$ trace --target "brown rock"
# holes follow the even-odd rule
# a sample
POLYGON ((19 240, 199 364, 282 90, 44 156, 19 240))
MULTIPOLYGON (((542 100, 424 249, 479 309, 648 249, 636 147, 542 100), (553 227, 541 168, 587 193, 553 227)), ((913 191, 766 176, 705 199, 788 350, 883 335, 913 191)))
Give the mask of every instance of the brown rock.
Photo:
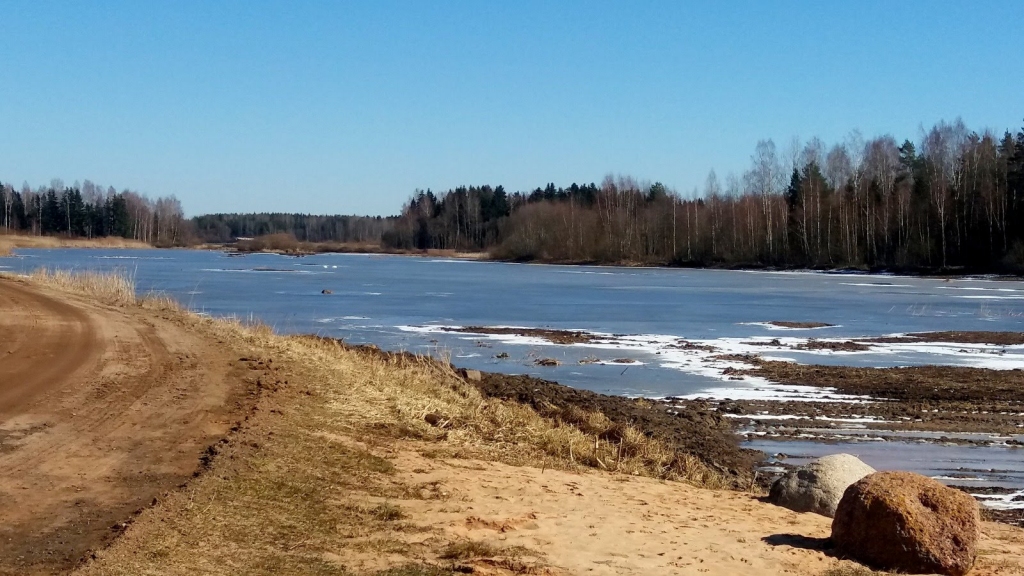
POLYGON ((977 502, 967 494, 945 486, 936 480, 910 472, 879 472, 865 477, 847 489, 838 505, 832 525, 832 540, 839 552, 873 567, 909 573, 936 573, 954 576, 966 575, 975 562, 980 531, 980 517, 977 502))
POLYGON ((479 370, 465 369, 460 369, 459 374, 466 380, 472 382, 478 382, 482 380, 482 374, 479 370))

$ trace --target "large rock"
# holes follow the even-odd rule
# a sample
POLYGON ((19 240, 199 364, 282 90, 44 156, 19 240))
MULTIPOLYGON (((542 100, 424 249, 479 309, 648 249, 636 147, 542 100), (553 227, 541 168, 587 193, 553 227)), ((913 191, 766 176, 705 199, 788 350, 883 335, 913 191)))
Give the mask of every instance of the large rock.
POLYGON ((876 472, 873 468, 850 454, 834 454, 817 459, 798 469, 789 472, 774 482, 771 487, 769 497, 771 502, 798 512, 812 512, 833 518, 837 506, 845 491, 849 486, 867 475, 876 472))
POLYGON ((832 540, 839 552, 873 567, 909 573, 936 573, 957 576, 966 574, 974 564, 980 532, 980 517, 977 503, 970 495, 948 487, 933 479, 909 472, 879 472, 868 476, 850 486, 839 503, 832 525, 832 540))

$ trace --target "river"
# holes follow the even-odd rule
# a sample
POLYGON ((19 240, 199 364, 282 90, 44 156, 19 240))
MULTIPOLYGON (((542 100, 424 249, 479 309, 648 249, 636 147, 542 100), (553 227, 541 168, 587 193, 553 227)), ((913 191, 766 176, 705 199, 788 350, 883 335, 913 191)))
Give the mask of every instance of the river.
MULTIPOLYGON (((381 255, 325 254, 298 258, 267 254, 232 256, 213 251, 159 250, 23 249, 0 261, 0 270, 21 273, 42 267, 88 270, 118 270, 134 277, 140 292, 166 293, 199 313, 258 319, 283 333, 313 333, 391 349, 450 356, 455 365, 499 372, 529 374, 601 393, 651 397, 752 397, 813 399, 822 390, 775 386, 766 382, 730 380, 717 356, 720 352, 749 353, 807 363, 876 366, 947 364, 1007 369, 1024 368, 1024 346, 884 345, 863 352, 795 351, 790 344, 813 338, 849 338, 927 331, 1024 331, 1024 282, 979 278, 949 280, 876 275, 534 265, 381 255), (465 334, 444 330, 461 326, 508 326, 582 330, 602 336, 597 342, 565 346, 526 336, 465 334), (781 329, 773 321, 825 323, 831 326, 812 329, 781 329), (718 350, 715 354, 679 349, 680 339, 718 350), (558 366, 537 366, 540 358, 556 359, 558 366)), ((865 441, 846 444, 785 443, 789 451, 809 455, 849 450, 880 469, 900 465, 942 478, 971 476, 977 483, 1024 488, 1023 450, 1002 446, 971 448, 921 444, 912 438, 905 442, 886 442, 884 451, 865 441)), ((748 445, 773 453, 783 450, 778 442, 754 439, 748 445)))

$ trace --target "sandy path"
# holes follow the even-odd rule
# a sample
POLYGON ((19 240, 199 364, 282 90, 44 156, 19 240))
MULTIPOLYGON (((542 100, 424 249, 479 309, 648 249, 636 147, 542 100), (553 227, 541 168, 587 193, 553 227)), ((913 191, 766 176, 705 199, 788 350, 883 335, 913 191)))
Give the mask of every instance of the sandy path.
POLYGON ((241 406, 245 389, 241 370, 224 346, 211 343, 156 313, 106 307, 48 293, 12 280, 0 279, 0 574, 58 573, 67 571, 85 555, 107 544, 136 511, 185 481, 197 469, 202 452, 226 432, 241 406))
POLYGON ((32 398, 59 386, 80 368, 94 360, 102 350, 96 338, 94 327, 87 314, 72 306, 43 296, 36 292, 10 282, 4 282, 0 287, 0 356, 0 417, 15 414, 32 398))

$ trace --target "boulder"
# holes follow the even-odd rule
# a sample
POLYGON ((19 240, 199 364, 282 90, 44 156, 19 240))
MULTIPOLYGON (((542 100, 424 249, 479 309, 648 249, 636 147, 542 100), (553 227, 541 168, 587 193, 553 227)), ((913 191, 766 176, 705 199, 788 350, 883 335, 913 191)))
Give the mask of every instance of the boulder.
POLYGON ((772 484, 768 499, 773 503, 798 512, 812 512, 833 518, 837 506, 845 491, 850 485, 876 470, 854 456, 841 453, 822 457, 809 463, 803 467, 791 471, 778 479, 772 484))
POLYGON ((466 380, 472 382, 480 382, 482 379, 482 374, 479 370, 467 369, 460 369, 459 374, 466 380))
POLYGON ((838 506, 832 525, 832 542, 840 553, 873 567, 908 573, 936 573, 954 576, 966 575, 975 562, 980 531, 980 516, 977 502, 968 494, 948 487, 933 479, 909 472, 879 472, 865 477, 848 488, 838 506))

